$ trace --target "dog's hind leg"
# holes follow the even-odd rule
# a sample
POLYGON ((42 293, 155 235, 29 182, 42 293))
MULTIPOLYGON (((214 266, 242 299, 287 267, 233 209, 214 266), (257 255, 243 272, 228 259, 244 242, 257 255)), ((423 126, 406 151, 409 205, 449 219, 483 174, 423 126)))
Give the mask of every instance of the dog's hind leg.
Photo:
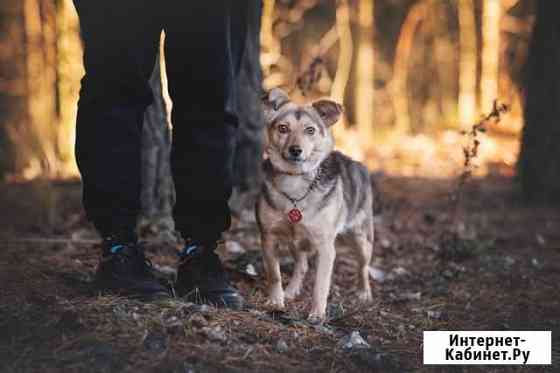
POLYGON ((357 232, 350 242, 357 255, 358 263, 358 296, 361 301, 366 302, 372 301, 372 293, 369 278, 369 266, 371 261, 373 248, 373 240, 371 236, 363 232, 357 232))
POLYGON ((282 283, 280 267, 278 256, 276 250, 276 244, 274 237, 268 234, 263 234, 262 239, 264 261, 268 284, 268 304, 273 307, 278 308, 284 308, 284 292, 282 287, 282 283))
POLYGON ((292 248, 292 254, 296 261, 293 274, 287 287, 285 293, 286 298, 290 300, 296 298, 300 294, 302 286, 303 281, 308 270, 308 259, 307 252, 300 250, 296 248, 292 248))

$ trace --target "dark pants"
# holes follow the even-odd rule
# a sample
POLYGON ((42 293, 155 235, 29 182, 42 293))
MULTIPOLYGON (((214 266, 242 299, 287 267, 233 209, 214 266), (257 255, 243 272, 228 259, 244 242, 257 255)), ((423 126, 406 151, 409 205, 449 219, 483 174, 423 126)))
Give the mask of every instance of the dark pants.
POLYGON ((216 239, 230 225, 230 214, 227 203, 231 193, 232 173, 232 156, 238 123, 235 111, 235 80, 243 52, 246 30, 247 2, 238 0, 181 1, 177 0, 74 0, 80 19, 85 49, 84 61, 86 74, 83 79, 78 111, 77 126, 76 155, 83 182, 83 202, 87 215, 102 235, 125 234, 134 230, 140 207, 141 175, 141 138, 144 112, 154 98, 148 83, 156 58, 162 28, 166 33, 166 58, 170 93, 174 104, 172 116, 173 130, 171 165, 177 196, 174 213, 177 229, 185 236, 203 241, 216 239))

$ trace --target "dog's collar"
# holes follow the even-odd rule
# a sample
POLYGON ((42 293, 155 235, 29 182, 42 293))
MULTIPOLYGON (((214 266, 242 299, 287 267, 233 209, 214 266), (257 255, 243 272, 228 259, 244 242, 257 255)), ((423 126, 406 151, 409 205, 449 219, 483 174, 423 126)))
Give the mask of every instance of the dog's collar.
MULTIPOLYGON (((276 190, 279 192, 287 199, 292 203, 295 208, 297 208, 297 203, 302 201, 314 190, 321 178, 323 173, 323 167, 318 167, 318 171, 313 180, 312 180, 303 196, 299 198, 294 198, 287 193, 278 188, 275 183, 273 177, 272 182, 276 190)), ((280 173, 292 175, 292 176, 305 175, 303 174, 293 174, 281 172, 280 173)))
POLYGON ((295 176, 302 176, 306 174, 305 172, 299 173, 294 173, 281 170, 275 170, 275 173, 284 175, 295 176))

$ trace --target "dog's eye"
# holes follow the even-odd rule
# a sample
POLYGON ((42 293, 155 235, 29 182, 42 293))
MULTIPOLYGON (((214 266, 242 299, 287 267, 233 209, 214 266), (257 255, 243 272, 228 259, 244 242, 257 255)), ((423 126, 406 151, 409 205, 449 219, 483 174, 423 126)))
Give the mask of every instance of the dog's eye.
POLYGON ((308 127, 305 129, 305 133, 309 135, 314 135, 316 130, 315 129, 314 127, 308 127))
POLYGON ((284 124, 280 124, 278 127, 278 132, 284 134, 289 132, 289 128, 288 126, 284 124))

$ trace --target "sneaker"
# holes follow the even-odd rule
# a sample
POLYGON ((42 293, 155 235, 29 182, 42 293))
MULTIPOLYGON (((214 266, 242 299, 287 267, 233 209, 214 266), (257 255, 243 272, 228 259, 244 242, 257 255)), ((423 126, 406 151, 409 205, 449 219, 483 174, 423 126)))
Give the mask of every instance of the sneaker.
POLYGON ((179 264, 177 274, 177 279, 175 288, 178 296, 195 303, 202 303, 234 309, 241 309, 245 303, 243 298, 235 288, 231 286, 227 275, 218 256, 214 251, 216 247, 215 243, 211 245, 203 245, 190 241, 179 254, 179 264))
POLYGON ((116 242, 110 238, 106 238, 103 243, 103 255, 98 266, 95 278, 95 282, 97 289, 106 292, 149 300, 153 299, 166 298, 170 296, 169 289, 158 281, 154 275, 152 264, 145 256, 142 249, 135 243, 122 243, 116 242))

